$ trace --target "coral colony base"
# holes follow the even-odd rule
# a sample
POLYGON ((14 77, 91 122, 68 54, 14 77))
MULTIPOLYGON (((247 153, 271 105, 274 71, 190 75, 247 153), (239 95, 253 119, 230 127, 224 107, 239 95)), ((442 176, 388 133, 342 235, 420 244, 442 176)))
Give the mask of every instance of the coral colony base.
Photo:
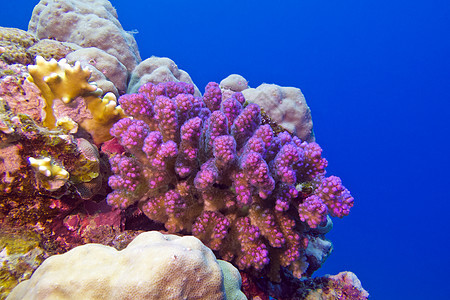
POLYGON ((218 83, 210 82, 202 95, 189 76, 168 58, 152 57, 142 61, 134 38, 121 27, 115 10, 107 0, 59 1, 42 0, 36 5, 27 32, 17 29, 0 27, 0 299, 97 299, 270 299, 368 299, 368 294, 352 272, 316 278, 311 277, 331 253, 333 244, 324 235, 332 229, 331 217, 343 217, 349 214, 354 200, 339 177, 326 175, 327 162, 314 138, 310 111, 300 89, 266 84, 251 89, 243 76, 233 74, 218 83))

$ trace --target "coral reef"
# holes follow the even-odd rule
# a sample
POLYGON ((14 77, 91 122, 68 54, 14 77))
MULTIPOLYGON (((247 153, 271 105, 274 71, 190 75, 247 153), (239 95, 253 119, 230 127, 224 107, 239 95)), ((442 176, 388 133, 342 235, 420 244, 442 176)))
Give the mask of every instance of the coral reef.
POLYGON ((42 108, 45 102, 44 98, 42 98, 39 88, 34 84, 26 80, 28 73, 26 67, 19 64, 12 65, 8 65, 1 61, 0 62, 0 70, 1 74, 0 79, 0 96, 7 104, 11 111, 15 114, 21 113, 29 116, 38 123, 42 123, 42 108))
MULTIPOLYGON (((245 78, 238 74, 231 74, 220 82, 219 85, 222 90, 222 93, 224 93, 224 90, 229 90, 233 92, 241 92, 246 89, 248 88, 248 82, 245 78)), ((229 97, 224 97, 227 98, 229 97)))
POLYGON ((77 45, 48 39, 41 39, 32 46, 27 49, 30 54, 31 54, 33 59, 33 64, 36 56, 41 56, 47 60, 53 59, 58 60, 63 59, 67 55, 73 51, 79 48, 77 45))
POLYGON ((340 272, 338 275, 327 276, 327 284, 315 290, 313 290, 306 296, 305 300, 314 300, 318 299, 329 300, 365 300, 369 298, 369 293, 362 288, 361 283, 354 273, 350 272, 340 272))
POLYGON ((241 92, 246 89, 250 87, 248 87, 248 82, 245 78, 238 74, 232 74, 227 77, 221 81, 219 85, 222 91, 223 99, 227 99, 231 97, 233 93, 237 92, 241 92))
MULTIPOLYGON (((29 65, 28 69, 20 65, 8 66, 0 61, 0 69, 5 75, 0 78, 0 95, 6 102, 13 113, 27 114, 37 122, 51 129, 61 127, 75 133, 79 127, 91 136, 87 137, 98 144, 111 138, 109 130, 114 122, 123 117, 123 112, 117 104, 116 96, 111 93, 107 93, 101 98, 103 91, 99 89, 95 82, 89 81, 91 73, 89 69, 81 67, 80 63, 75 63, 73 67, 64 60, 58 61, 54 60, 46 61, 38 56, 36 65, 29 65)), ((117 90, 112 83, 108 81, 116 94, 117 90)))
POLYGON ((312 128, 313 124, 310 110, 300 89, 292 87, 282 87, 275 84, 262 84, 256 88, 250 88, 246 79, 240 75, 236 74, 231 74, 220 82, 220 85, 224 99, 228 98, 235 92, 242 92, 246 100, 251 103, 255 103, 260 107, 263 114, 267 114, 267 116, 279 126, 280 126, 297 136, 302 140, 309 142, 314 142, 315 140, 312 128))
POLYGON ((168 82, 156 85, 148 83, 141 87, 138 94, 120 96, 119 101, 126 114, 134 118, 123 118, 112 127, 111 133, 124 148, 109 159, 115 175, 110 177, 109 184, 114 190, 107 198, 109 204, 120 209, 126 209, 136 204, 145 215, 152 220, 164 224, 169 232, 192 233, 224 259, 232 262, 241 269, 257 274, 264 274, 277 281, 280 267, 289 267, 297 277, 310 275, 319 267, 332 249, 314 241, 324 240, 322 227, 326 227, 327 214, 338 217, 346 216, 353 203, 353 199, 336 176, 325 177, 326 160, 321 157, 321 149, 318 144, 305 142, 286 132, 275 133, 269 125, 261 125, 260 108, 255 104, 244 105, 245 99, 240 92, 223 101, 220 86, 215 83, 208 83, 203 98, 194 96, 193 84, 168 82), (321 258, 311 253, 322 252, 321 258), (309 251, 307 247, 314 247, 318 251, 309 251))
POLYGON ((124 219, 120 210, 115 209, 108 205, 105 200, 98 202, 91 200, 85 200, 81 202, 75 202, 63 197, 63 200, 54 200, 52 204, 69 207, 66 209, 60 209, 59 213, 55 215, 45 224, 36 230, 43 236, 44 241, 48 244, 47 248, 50 249, 52 254, 60 254, 70 250, 77 246, 89 243, 96 243, 113 247, 118 250, 122 250, 138 235, 144 231, 140 230, 124 230, 124 219))
POLYGON ((60 166, 53 162, 51 157, 47 157, 39 158, 29 157, 28 159, 30 166, 34 169, 36 176, 39 180, 42 186, 47 190, 52 192, 57 190, 65 184, 68 180, 70 175, 64 168, 60 166))
POLYGON ((40 40, 31 33, 18 29, 14 28, 0 27, 0 60, 10 64, 19 64, 26 65, 34 63, 36 56, 41 56, 48 60, 52 58, 59 60, 65 57, 69 53, 75 50, 78 46, 74 44, 57 41, 53 40, 45 39, 40 40))
POLYGON ((114 56, 131 72, 137 64, 141 61, 136 42, 132 34, 123 30, 118 18, 116 11, 109 1, 105 0, 81 0, 76 1, 72 0, 42 0, 35 7, 28 27, 28 31, 40 39, 54 39, 58 41, 73 43, 85 48, 90 47, 96 47, 114 56))
POLYGON ((161 298, 160 294, 202 299, 246 299, 240 288, 249 299, 367 299, 368 295, 352 272, 343 272, 333 276, 310 278, 332 252, 333 246, 325 236, 333 227, 332 217, 341 218, 349 214, 354 200, 339 177, 326 175, 327 162, 314 138, 310 111, 300 89, 264 84, 253 90, 244 77, 234 74, 217 83, 208 83, 203 97, 187 72, 182 70, 169 58, 153 56, 141 62, 133 33, 124 31, 110 2, 106 0, 42 0, 34 9, 28 32, 13 28, 0 27, 0 300, 21 282, 10 299, 53 295, 62 291, 75 299, 100 296, 120 299, 123 293, 161 298), (160 233, 172 233, 196 236, 180 237, 160 233), (145 288, 140 284, 145 281, 151 283, 145 288))
POLYGON ((354 273, 346 271, 335 275, 327 275, 322 277, 310 278, 296 278, 289 272, 283 270, 280 275, 282 280, 278 283, 271 282, 264 278, 257 278, 248 276, 248 274, 241 272, 242 278, 242 288, 244 292, 249 299, 254 299, 269 300, 269 295, 274 299, 283 300, 367 300, 369 296, 368 292, 362 288, 361 283, 354 273))
POLYGON ((197 239, 193 237, 180 237, 173 235, 164 235, 158 232, 147 232, 139 235, 123 251, 118 251, 113 248, 97 244, 89 244, 77 247, 64 254, 50 257, 39 267, 30 279, 22 282, 14 289, 7 299, 22 299, 33 296, 45 299, 57 296, 67 299, 96 299, 100 297, 107 299, 228 299, 238 300, 246 298, 240 290, 240 276, 237 270, 229 264, 225 262, 219 264, 211 250, 206 247, 197 239))

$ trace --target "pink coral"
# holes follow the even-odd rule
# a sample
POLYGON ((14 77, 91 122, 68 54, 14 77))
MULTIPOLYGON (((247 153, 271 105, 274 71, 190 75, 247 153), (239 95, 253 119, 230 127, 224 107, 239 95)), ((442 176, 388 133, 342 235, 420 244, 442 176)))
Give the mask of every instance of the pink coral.
POLYGON ((115 124, 110 132, 124 148, 125 152, 119 153, 110 158, 114 174, 109 182, 114 191, 108 197, 108 204, 123 209, 136 204, 147 217, 156 222, 163 223, 170 232, 191 232, 214 250, 223 258, 233 262, 241 269, 261 274, 266 274, 276 281, 279 267, 291 267, 299 277, 303 273, 311 274, 319 266, 304 264, 308 238, 313 238, 315 228, 324 225, 329 210, 331 215, 340 217, 347 214, 354 200, 336 177, 324 178, 327 161, 321 157, 322 149, 315 143, 307 143, 286 132, 275 133, 269 125, 261 125, 260 108, 255 104, 242 105, 245 100, 239 92, 222 102, 219 85, 212 83, 208 84, 203 98, 194 96, 193 84, 168 82, 156 85, 149 83, 141 87, 139 94, 125 95, 118 99, 125 112, 134 118, 125 118, 115 124))
POLYGON ((340 178, 335 176, 331 176, 324 179, 318 187, 315 192, 316 196, 317 194, 327 206, 329 210, 330 215, 341 218, 349 214, 350 209, 353 205, 354 200, 349 191, 343 186, 340 178))
POLYGON ((322 223, 326 222, 326 216, 328 212, 326 205, 322 201, 318 196, 312 195, 305 199, 303 203, 299 205, 298 209, 300 218, 302 221, 307 223, 311 228, 315 228, 322 223))

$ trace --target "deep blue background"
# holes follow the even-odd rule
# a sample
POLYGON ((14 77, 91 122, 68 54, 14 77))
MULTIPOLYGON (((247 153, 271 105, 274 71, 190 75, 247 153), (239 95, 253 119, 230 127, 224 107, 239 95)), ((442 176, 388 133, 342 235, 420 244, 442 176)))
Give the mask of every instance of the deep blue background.
MULTIPOLYGON (((152 55, 169 57, 189 74, 202 91, 208 81, 219 81, 231 73, 240 73, 254 87, 264 82, 301 88, 312 111, 316 136, 329 162, 328 173, 340 176, 357 201, 349 217, 335 221, 335 229, 327 235, 334 243, 335 251, 316 275, 350 270, 356 273, 373 299, 447 299, 446 285, 450 265, 448 212, 450 207, 449 145, 450 131, 450 7, 449 1, 360 0, 334 1, 328 0, 264 1, 153 1, 111 1, 118 11, 120 21, 126 30, 138 30, 136 37, 143 60, 152 55)), ((0 25, 26 29, 35 1, 3 1, 0 12, 0 25)))

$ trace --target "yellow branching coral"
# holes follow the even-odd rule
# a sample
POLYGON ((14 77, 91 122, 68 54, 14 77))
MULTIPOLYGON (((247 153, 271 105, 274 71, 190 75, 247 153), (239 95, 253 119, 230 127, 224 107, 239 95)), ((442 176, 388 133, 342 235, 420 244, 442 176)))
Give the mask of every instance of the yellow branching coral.
POLYGON ((51 129, 56 127, 56 118, 53 112, 53 104, 55 99, 61 99, 64 103, 68 103, 78 96, 96 91, 97 88, 93 85, 89 84, 88 80, 91 74, 88 68, 81 68, 80 64, 76 63, 74 67, 69 66, 64 58, 58 62, 53 59, 46 61, 42 56, 36 56, 36 65, 29 65, 28 70, 30 74, 29 80, 38 86, 45 100, 45 105, 43 108, 45 115, 43 118, 43 125, 51 129))
POLYGON ((54 164, 49 157, 37 158, 29 157, 28 160, 33 169, 38 172, 39 178, 41 179, 40 182, 44 188, 50 191, 54 191, 58 189, 65 184, 69 178, 69 173, 63 168, 59 166, 54 164))
POLYGON ((78 61, 73 67, 67 63, 65 59, 58 61, 52 59, 48 61, 37 55, 35 65, 28 66, 28 70, 30 74, 29 80, 38 86, 46 102, 44 108, 43 125, 51 129, 57 127, 57 121, 53 109, 54 100, 59 99, 67 104, 77 97, 83 97, 85 101, 86 106, 92 115, 92 119, 88 119, 79 125, 92 134, 95 142, 102 142, 110 138, 109 133, 109 129, 116 121, 124 116, 122 109, 118 106, 116 97, 109 92, 101 99, 103 91, 97 87, 94 83, 88 81, 92 72, 87 68, 82 68, 78 61), (101 136, 95 136, 100 133, 101 136))
POLYGON ((95 97, 90 96, 85 98, 86 103, 89 110, 92 114, 94 119, 101 123, 106 123, 110 122, 110 116, 116 116, 125 115, 121 107, 117 105, 117 98, 113 93, 109 92, 109 93, 105 94, 103 98, 95 97))
POLYGON ((73 133, 77 132, 78 126, 78 124, 69 117, 68 116, 64 116, 64 117, 58 119, 56 123, 57 127, 59 127, 71 133, 73 133))
POLYGON ((106 93, 103 98, 92 96, 85 97, 85 102, 88 109, 91 113, 93 118, 82 121, 80 125, 93 136, 95 143, 99 143, 110 139, 111 137, 109 131, 113 124, 125 116, 125 114, 120 106, 117 105, 117 100, 116 96, 112 93, 106 93))

